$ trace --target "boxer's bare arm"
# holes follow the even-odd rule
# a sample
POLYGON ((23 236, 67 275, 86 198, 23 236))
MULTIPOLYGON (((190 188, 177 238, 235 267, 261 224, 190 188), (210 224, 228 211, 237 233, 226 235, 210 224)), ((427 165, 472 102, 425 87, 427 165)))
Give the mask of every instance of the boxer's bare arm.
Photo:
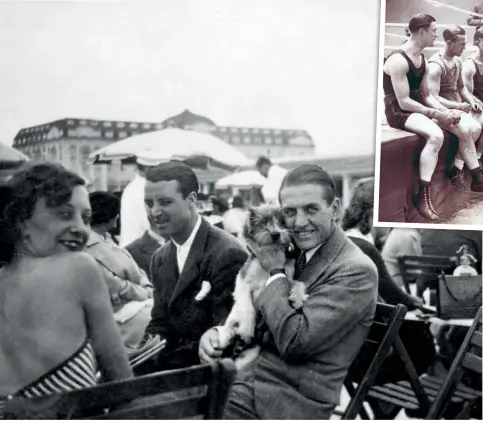
POLYGON ((471 60, 465 60, 463 63, 463 67, 462 71, 463 81, 470 94, 473 94, 474 89, 473 78, 476 72, 476 64, 471 60))
POLYGON ((473 110, 475 109, 475 104, 479 102, 480 101, 477 101, 475 97, 471 94, 464 81, 463 72, 462 70, 459 75, 459 77, 457 83, 458 90, 463 100, 470 104, 473 110))
MULTIPOLYGON (((444 111, 448 109, 443 105, 432 95, 430 90, 429 73, 430 72, 426 71, 423 77, 420 87, 420 91, 423 97, 423 101, 429 108, 444 111)), ((426 64, 426 70, 428 67, 426 64)))
POLYGON ((441 104, 445 107, 450 109, 463 110, 463 104, 458 102, 449 100, 441 96, 440 95, 440 87, 442 74, 442 70, 441 66, 437 63, 433 62, 429 62, 427 68, 428 82, 429 90, 432 96, 441 104))
POLYGON ((392 84, 400 107, 407 112, 420 113, 426 115, 429 111, 428 107, 410 98, 410 90, 406 75, 409 70, 408 62, 399 54, 394 54, 388 58, 382 70, 391 77, 392 84))

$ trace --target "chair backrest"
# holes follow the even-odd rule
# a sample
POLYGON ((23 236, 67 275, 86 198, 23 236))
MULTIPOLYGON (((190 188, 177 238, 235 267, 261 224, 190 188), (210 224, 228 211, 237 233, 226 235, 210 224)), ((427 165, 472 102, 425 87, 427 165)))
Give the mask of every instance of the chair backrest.
POLYGON ((398 259, 399 270, 407 293, 411 293, 409 286, 410 283, 416 279, 419 279, 425 283, 434 283, 434 290, 436 287, 438 276, 442 270, 454 269, 455 265, 450 257, 443 256, 417 255, 400 255, 398 259))
POLYGON ((482 372, 482 308, 480 307, 476 316, 463 341, 454 359, 443 384, 438 393, 428 413, 426 419, 441 419, 446 410, 452 395, 463 377, 464 370, 469 370, 477 373, 481 376, 482 372))
POLYGON ((236 376, 236 366, 232 360, 224 359, 209 364, 190 367, 185 369, 167 371, 121 381, 101 384, 91 388, 64 393, 52 396, 28 399, 24 398, 14 398, 5 402, 4 414, 7 419, 80 419, 84 418, 97 419, 184 419, 188 418, 221 419, 231 386, 236 376))
POLYGON ((372 324, 364 344, 361 350, 353 363, 344 383, 349 392, 351 399, 341 419, 355 419, 361 409, 366 396, 377 377, 379 371, 385 359, 390 353, 404 319, 407 310, 405 306, 401 304, 394 306, 386 304, 378 303, 375 316, 372 324), (354 389, 353 383, 355 380, 359 385, 354 389))

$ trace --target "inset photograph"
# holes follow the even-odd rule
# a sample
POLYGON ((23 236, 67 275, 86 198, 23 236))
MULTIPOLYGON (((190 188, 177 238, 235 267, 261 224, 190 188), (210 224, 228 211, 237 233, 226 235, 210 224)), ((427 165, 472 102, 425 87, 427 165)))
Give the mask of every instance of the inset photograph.
POLYGON ((383 226, 397 226, 401 224, 446 224, 453 229, 483 229, 483 176, 482 163, 483 141, 483 5, 467 0, 442 1, 430 0, 383 0, 381 7, 381 49, 378 98, 376 160, 375 222, 383 226))

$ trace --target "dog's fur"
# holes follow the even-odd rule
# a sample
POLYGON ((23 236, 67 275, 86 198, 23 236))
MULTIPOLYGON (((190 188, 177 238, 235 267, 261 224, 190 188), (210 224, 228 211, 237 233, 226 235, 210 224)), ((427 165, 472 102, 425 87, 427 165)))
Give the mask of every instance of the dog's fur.
MULTIPOLYGON (((307 297, 304 283, 293 281, 294 267, 293 245, 289 233, 283 224, 283 217, 280 208, 270 205, 262 205, 258 207, 249 209, 249 215, 243 229, 243 238, 249 251, 254 248, 260 253, 267 255, 282 250, 287 256, 285 267, 286 276, 293 284, 289 300, 295 309, 299 309, 307 297)), ((237 276, 234 294, 234 306, 223 327, 219 332, 220 344, 223 348, 232 341, 234 337, 238 337, 246 343, 250 343, 254 336, 256 323, 256 312, 253 303, 264 288, 269 275, 263 268, 252 252, 237 276)))

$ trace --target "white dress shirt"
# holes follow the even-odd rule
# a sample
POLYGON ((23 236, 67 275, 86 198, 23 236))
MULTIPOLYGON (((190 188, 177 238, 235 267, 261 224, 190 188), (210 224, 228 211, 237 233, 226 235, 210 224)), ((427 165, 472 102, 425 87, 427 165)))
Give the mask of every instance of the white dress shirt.
POLYGON ((190 250, 201 224, 202 218, 198 214, 197 220, 191 234, 187 240, 181 245, 177 244, 174 240, 172 240, 176 247, 177 251, 177 261, 179 273, 180 274, 182 273, 183 269, 190 251, 190 250))
POLYGON ((134 178, 125 188, 122 194, 121 199, 120 220, 121 224, 120 243, 120 247, 125 247, 142 236, 149 228, 149 223, 144 201, 144 191, 146 180, 137 173, 134 178))

